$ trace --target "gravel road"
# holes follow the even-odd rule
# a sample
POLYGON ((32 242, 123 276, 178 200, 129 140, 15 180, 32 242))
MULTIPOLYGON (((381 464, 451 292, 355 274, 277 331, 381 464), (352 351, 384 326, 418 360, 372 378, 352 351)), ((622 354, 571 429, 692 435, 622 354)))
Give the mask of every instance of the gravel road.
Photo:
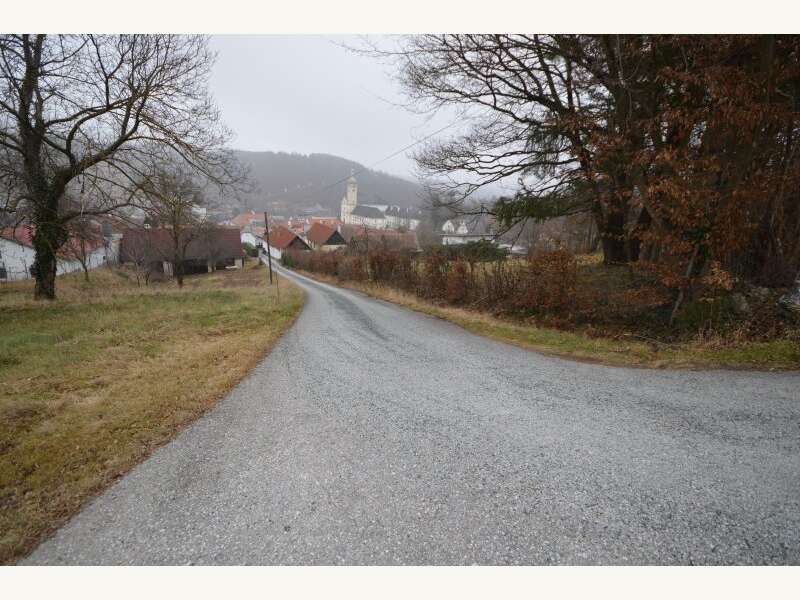
POLYGON ((800 564, 800 373, 702 372, 614 368, 557 359, 478 337, 445 322, 351 292, 292 275, 306 291, 308 301, 298 321, 273 350, 220 404, 116 483, 24 561, 31 564, 800 564))

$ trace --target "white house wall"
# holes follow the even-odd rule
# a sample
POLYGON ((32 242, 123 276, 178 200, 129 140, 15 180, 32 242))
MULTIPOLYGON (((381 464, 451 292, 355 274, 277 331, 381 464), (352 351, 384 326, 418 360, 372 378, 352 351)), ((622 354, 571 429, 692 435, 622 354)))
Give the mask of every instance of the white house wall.
POLYGON ((241 233, 241 243, 243 244, 248 243, 256 247, 260 242, 262 240, 252 233, 243 231, 241 233))
POLYGON ((21 280, 30 278, 30 267, 34 264, 35 254, 33 248, 19 244, 4 238, 0 238, 0 266, 5 267, 7 280, 21 280))
POLYGON ((482 240, 493 241, 494 237, 491 235, 479 235, 475 234, 469 235, 464 235, 455 234, 451 235, 442 235, 442 245, 459 245, 482 240))
MULTIPOLYGON (((31 278, 30 267, 34 264, 35 252, 33 248, 0 237, 0 265, 6 268, 6 280, 10 281, 27 279, 31 278)), ((87 261, 87 268, 94 269, 117 260, 119 241, 113 239, 107 251, 105 247, 98 248, 89 255, 87 261)), ((57 276, 83 269, 79 260, 70 260, 59 258, 57 262, 57 276)))

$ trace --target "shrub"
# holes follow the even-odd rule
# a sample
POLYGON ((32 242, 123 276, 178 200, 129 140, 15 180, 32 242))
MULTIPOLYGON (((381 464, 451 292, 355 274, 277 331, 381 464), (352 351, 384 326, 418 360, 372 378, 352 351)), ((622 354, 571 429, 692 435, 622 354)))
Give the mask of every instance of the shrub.
POLYGON ((416 292, 419 283, 419 279, 414 259, 412 253, 408 251, 404 251, 399 253, 395 267, 395 284, 402 289, 406 291, 416 292))
POLYGON ((446 251, 449 258, 454 260, 460 258, 470 262, 476 262, 497 261, 505 259, 508 255, 507 251, 499 248, 496 244, 488 240, 479 240, 463 244, 446 246, 446 251))
POLYGON ((470 287, 469 275, 466 263, 462 260, 457 260, 452 263, 447 274, 445 294, 445 298, 448 303, 455 304, 460 304, 467 300, 470 287))
POLYGON ((338 266, 338 275, 340 280, 362 281, 366 279, 367 275, 364 261, 361 255, 345 255, 337 253, 336 254, 339 261, 338 266))
POLYGON ((423 276, 421 280, 418 295, 424 296, 435 299, 440 299, 444 298, 446 289, 447 275, 449 264, 446 250, 440 247, 428 249, 423 256, 423 276))
POLYGON ((550 312, 555 313, 563 312, 570 307, 575 295, 577 280, 577 262, 572 252, 562 249, 542 252, 533 255, 529 258, 527 267, 524 272, 523 285, 517 297, 517 306, 522 309, 544 313, 550 312))
POLYGON ((382 248, 374 250, 371 250, 367 257, 369 268, 369 272, 371 280, 377 282, 392 282, 393 276, 398 259, 399 252, 382 248))
POLYGON ((522 271, 503 261, 495 261, 490 263, 486 263, 482 271, 483 275, 483 284, 477 304, 489 307, 498 312, 517 308, 515 301, 520 292, 522 271))

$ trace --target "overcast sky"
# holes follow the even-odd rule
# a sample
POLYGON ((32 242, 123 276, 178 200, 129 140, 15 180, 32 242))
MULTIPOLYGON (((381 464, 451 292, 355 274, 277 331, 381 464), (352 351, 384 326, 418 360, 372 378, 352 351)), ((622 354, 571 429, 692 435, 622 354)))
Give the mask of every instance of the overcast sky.
MULTIPOLYGON (((374 59, 352 53, 336 44, 344 42, 355 45, 359 39, 328 36, 214 36, 211 45, 219 53, 210 86, 226 123, 237 134, 232 145, 239 149, 335 154, 369 166, 432 132, 448 124, 447 115, 437 115, 432 121, 392 104, 403 101, 400 89, 389 72, 389 67, 374 59)), ((380 170, 408 177, 413 176, 413 160, 404 153, 374 167, 380 170)))

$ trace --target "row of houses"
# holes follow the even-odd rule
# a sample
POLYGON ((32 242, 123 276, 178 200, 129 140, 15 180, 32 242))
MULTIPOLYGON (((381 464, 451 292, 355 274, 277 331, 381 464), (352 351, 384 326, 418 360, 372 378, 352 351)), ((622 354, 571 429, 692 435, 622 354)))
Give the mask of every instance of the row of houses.
POLYGON ((266 253, 267 245, 273 259, 280 260, 287 251, 334 251, 349 246, 368 248, 370 244, 416 251, 419 247, 416 234, 412 231, 406 232, 387 230, 378 230, 361 227, 342 225, 336 228, 321 222, 315 222, 301 234, 283 225, 277 225, 271 228, 268 243, 265 235, 257 240, 256 246, 266 253))

